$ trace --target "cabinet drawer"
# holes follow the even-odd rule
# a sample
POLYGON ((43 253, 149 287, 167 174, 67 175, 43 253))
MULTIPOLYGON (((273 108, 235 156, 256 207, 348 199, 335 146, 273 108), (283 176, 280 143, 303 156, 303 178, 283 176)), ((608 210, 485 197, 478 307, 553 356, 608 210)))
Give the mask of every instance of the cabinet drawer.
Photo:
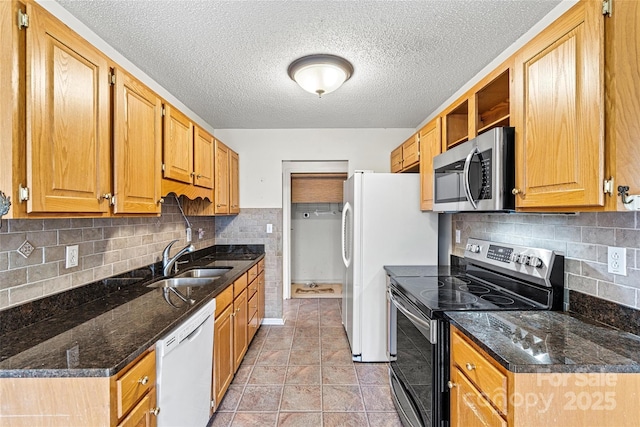
POLYGON ((119 419, 128 412, 149 390, 155 386, 156 380, 155 351, 151 351, 134 365, 119 378, 116 380, 117 396, 117 415, 119 419))
POLYGON ((248 301, 248 319, 251 319, 256 316, 258 308, 258 299, 257 295, 252 296, 248 301))
POLYGON ((256 264, 248 270, 247 275, 248 273, 248 282, 250 283, 257 277, 258 273, 258 264, 256 264))
POLYGON ((265 261, 263 257, 258 263, 258 272, 260 272, 264 271, 265 265, 265 261))
POLYGON ((155 407, 156 403, 156 391, 153 387, 148 394, 144 397, 118 426, 119 427, 127 427, 154 426, 157 408, 155 407))
POLYGON ((247 273, 245 273, 237 279, 234 283, 233 288, 234 298, 236 298, 247 286, 247 273))
POLYGON ((260 280, 258 279, 259 280, 255 280, 248 285, 248 297, 251 298, 257 291, 260 280))
POLYGON ((223 311, 232 303, 234 296, 234 286, 228 286, 222 293, 215 297, 216 305, 215 318, 218 318, 223 311))
POLYGON ((475 426, 498 427, 507 427, 507 423, 480 392, 459 369, 453 368, 451 375, 451 379, 456 386, 451 393, 451 402, 452 406, 451 421, 451 426, 475 426))
POLYGON ((469 342, 456 330, 452 334, 452 341, 451 345, 452 353, 452 363, 458 366, 461 372, 465 374, 485 396, 487 396, 491 401, 503 414, 507 414, 507 377, 501 372, 487 359, 469 342))

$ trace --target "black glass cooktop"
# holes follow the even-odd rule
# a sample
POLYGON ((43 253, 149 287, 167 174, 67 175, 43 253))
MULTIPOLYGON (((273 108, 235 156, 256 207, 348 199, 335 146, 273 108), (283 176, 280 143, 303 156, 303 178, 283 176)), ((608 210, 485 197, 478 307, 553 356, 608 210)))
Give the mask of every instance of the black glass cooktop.
POLYGON ((477 280, 470 276, 449 276, 427 277, 394 277, 391 285, 408 298, 420 309, 430 315, 434 312, 455 311, 490 310, 524 310, 543 309, 542 305, 490 284, 477 280))

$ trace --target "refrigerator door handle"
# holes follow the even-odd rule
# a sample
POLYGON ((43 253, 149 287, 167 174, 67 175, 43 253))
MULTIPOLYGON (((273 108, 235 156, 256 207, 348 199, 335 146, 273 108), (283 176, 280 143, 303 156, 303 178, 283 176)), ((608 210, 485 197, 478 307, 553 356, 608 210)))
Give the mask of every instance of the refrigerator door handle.
POLYGON ((341 251, 343 262, 345 267, 349 267, 351 260, 351 254, 347 252, 350 249, 346 247, 347 243, 347 235, 348 230, 346 220, 347 222, 347 215, 351 210, 351 206, 349 202, 345 202, 342 213, 342 222, 341 245, 341 251))

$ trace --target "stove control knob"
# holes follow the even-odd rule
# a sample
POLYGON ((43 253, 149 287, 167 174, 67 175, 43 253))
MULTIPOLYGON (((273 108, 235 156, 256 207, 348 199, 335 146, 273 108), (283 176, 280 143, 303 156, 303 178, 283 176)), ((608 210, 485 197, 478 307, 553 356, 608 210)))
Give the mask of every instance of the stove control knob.
POLYGON ((530 266, 538 268, 542 266, 542 260, 539 258, 535 256, 531 256, 528 263, 530 266))
POLYGON ((520 254, 513 252, 510 256, 510 261, 516 263, 519 261, 520 254))
POLYGON ((473 253, 479 253, 481 248, 480 247, 479 245, 473 244, 472 244, 469 250, 473 253))
POLYGON ((524 254, 520 254, 518 262, 521 264, 527 264, 528 260, 529 260, 529 256, 524 254))
POLYGON ((467 251, 471 251, 472 245, 468 243, 466 245, 466 249, 467 251))

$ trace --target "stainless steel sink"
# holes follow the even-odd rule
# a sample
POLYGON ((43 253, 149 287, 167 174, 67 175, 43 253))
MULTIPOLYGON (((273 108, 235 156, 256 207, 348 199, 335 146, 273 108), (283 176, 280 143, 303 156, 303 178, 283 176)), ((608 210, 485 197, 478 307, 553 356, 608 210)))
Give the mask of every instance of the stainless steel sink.
POLYGON ((200 278, 190 277, 176 277, 174 278, 166 278, 150 284, 146 287, 161 288, 176 288, 185 287, 204 286, 212 283, 213 279, 210 277, 206 278, 204 277, 200 278))
POLYGON ((174 277, 178 278, 206 278, 210 280, 217 278, 228 272, 233 267, 217 267, 215 268, 198 268, 189 270, 179 274, 174 277))

